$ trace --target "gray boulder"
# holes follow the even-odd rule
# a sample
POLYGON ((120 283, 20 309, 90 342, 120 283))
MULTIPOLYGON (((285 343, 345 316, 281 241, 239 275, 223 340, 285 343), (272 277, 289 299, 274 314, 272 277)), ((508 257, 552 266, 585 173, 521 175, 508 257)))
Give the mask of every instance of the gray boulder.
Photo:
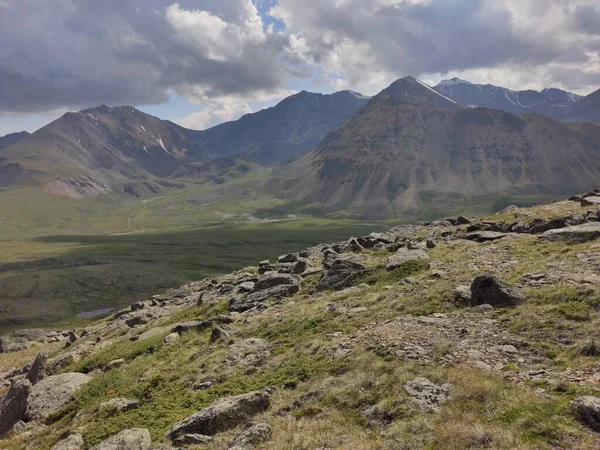
POLYGON ((462 304, 467 305, 471 303, 471 291, 470 286, 466 285, 460 285, 455 288, 453 293, 454 301, 458 304, 462 304))
POLYGON ((211 436, 224 431, 231 429, 248 420, 255 415, 267 410, 270 404, 269 395, 265 392, 255 392, 219 399, 207 408, 175 424, 167 433, 168 437, 174 440, 181 436, 188 434, 199 434, 211 436))
POLYGON ((543 233, 540 237, 542 239, 555 242, 558 241, 568 243, 582 243, 594 240, 600 238, 600 222, 590 222, 582 224, 558 229, 549 230, 543 233))
POLYGON ((288 255, 283 255, 279 257, 277 262, 280 263, 293 263, 297 261, 298 259, 298 254, 286 254, 288 255))
POLYGON ((73 398, 73 394, 92 379, 90 376, 79 373, 66 373, 45 378, 32 387, 27 403, 27 408, 25 416, 28 421, 44 419, 51 414, 58 411, 71 402, 73 398))
POLYGON ((448 384, 440 385, 436 384, 425 378, 418 378, 404 384, 404 389, 412 398, 414 404, 421 409, 425 411, 429 410, 436 409, 445 403, 449 398, 451 393, 452 385, 448 384))
POLYGON ((254 445, 260 444, 271 439, 272 433, 271 427, 265 422, 260 422, 242 432, 235 440, 229 450, 233 450, 252 449, 254 445))
POLYGON ((584 396, 576 399, 571 402, 575 415, 579 421, 594 431, 600 432, 600 398, 593 396, 584 396))
POLYGON ((32 385, 35 385, 45 377, 45 374, 48 356, 46 351, 41 351, 37 356, 32 365, 29 371, 25 377, 30 381, 32 385))
POLYGON ((508 307, 515 306, 523 302, 524 296, 522 292, 517 288, 492 275, 484 275, 475 278, 472 282, 471 287, 471 305, 474 306, 484 304, 488 304, 494 307, 508 307))
POLYGON ((181 436, 180 436, 174 440, 174 444, 179 445, 208 445, 213 441, 213 437, 200 434, 186 434, 181 436))
POLYGON ((128 429, 130 430, 125 430, 95 446, 90 450, 150 450, 152 445, 150 432, 146 429, 128 429))
POLYGON ((256 282, 253 289, 250 293, 254 293, 272 288, 276 286, 285 285, 297 285, 300 283, 300 279, 297 276, 289 274, 272 273, 264 276, 256 282))
POLYGON ((65 439, 60 441, 53 446, 50 450, 84 450, 85 448, 83 437, 79 434, 72 434, 65 439))
POLYGON ((429 257, 426 251, 421 249, 416 249, 400 248, 398 251, 388 258, 387 263, 386 270, 391 271, 405 267, 411 264, 417 263, 427 264, 429 261, 429 257))
POLYGON ((343 289, 352 285, 353 282, 359 277, 369 272, 369 270, 364 265, 345 258, 331 260, 324 263, 324 272, 322 277, 316 287, 317 292, 330 289, 336 290, 343 289))
POLYGON ((31 384, 29 380, 20 380, 15 383, 4 397, 0 398, 0 438, 9 433, 15 424, 16 424, 24 418, 27 406, 27 400, 32 388, 31 384))

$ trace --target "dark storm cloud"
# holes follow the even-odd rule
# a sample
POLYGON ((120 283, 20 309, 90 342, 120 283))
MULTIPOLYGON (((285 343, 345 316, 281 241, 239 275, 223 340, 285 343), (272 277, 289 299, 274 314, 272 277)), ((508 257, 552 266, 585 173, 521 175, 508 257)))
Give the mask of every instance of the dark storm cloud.
POLYGON ((285 36, 272 33, 256 37, 261 26, 249 0, 213 1, 181 1, 170 20, 167 9, 175 2, 164 0, 6 0, 0 3, 0 111, 24 112, 48 110, 59 107, 81 107, 100 103, 117 104, 152 104, 167 100, 169 88, 200 98, 235 94, 252 96, 254 91, 267 91, 281 87, 287 77, 277 58, 287 44, 285 36), (216 45, 221 40, 231 39, 232 53, 216 58, 210 54, 211 48, 201 45, 204 40, 202 20, 216 21, 219 26, 231 26, 210 42, 216 45), (191 29, 179 29, 189 21, 200 30, 200 35, 187 37, 191 29), (201 15, 194 8, 214 13, 201 15), (197 46, 194 39, 201 41, 197 46))
POLYGON ((577 25, 584 31, 590 34, 600 35, 600 10, 590 5, 585 6, 579 6, 576 8, 575 17, 577 25))

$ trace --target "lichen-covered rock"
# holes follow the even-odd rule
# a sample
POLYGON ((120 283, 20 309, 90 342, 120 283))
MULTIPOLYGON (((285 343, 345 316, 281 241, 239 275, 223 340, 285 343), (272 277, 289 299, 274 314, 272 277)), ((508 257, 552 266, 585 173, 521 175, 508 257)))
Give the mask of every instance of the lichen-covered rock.
POLYGON ((260 422, 242 432, 235 440, 229 450, 253 449, 255 444, 256 445, 260 444, 270 439, 272 435, 272 428, 265 422, 260 422))
POLYGON ((321 279, 317 285, 316 290, 321 291, 331 289, 338 290, 348 287, 359 277, 369 271, 364 265, 346 258, 339 258, 324 263, 324 273, 321 279))
POLYGON ((515 306, 523 302, 524 296, 522 292, 517 288, 492 275, 484 275, 475 278, 472 282, 471 287, 471 306, 487 304, 497 307, 508 307, 515 306))
POLYGON ((25 414, 27 406, 27 400, 32 388, 31 384, 29 380, 20 380, 15 383, 4 397, 0 398, 0 438, 10 432, 14 425, 25 417, 25 414))
POLYGON ((32 365, 29 371, 25 377, 30 381, 32 385, 36 384, 44 378, 46 369, 47 361, 48 356, 46 351, 41 351, 37 356, 32 365))
POLYGON ((99 444, 91 448, 91 450, 150 450, 152 445, 151 436, 149 431, 145 429, 130 429, 122 431, 116 435, 111 437, 99 444))
POLYGON ((419 249, 415 249, 401 248, 388 259, 386 268, 389 272, 406 266, 410 264, 427 264, 429 260, 429 257, 426 251, 419 249))
POLYGON ((413 403, 421 409, 426 411, 427 410, 436 409, 443 404, 449 399, 452 387, 450 384, 438 385, 425 378, 418 378, 404 384, 404 390, 413 398, 413 403))
POLYGON ((166 435, 174 440, 181 436, 188 434, 199 434, 211 436, 223 431, 233 428, 257 414, 263 412, 268 409, 270 402, 269 395, 265 392, 260 392, 256 391, 236 396, 219 399, 207 408, 173 425, 166 435))
POLYGON ((83 437, 79 434, 72 434, 65 439, 60 441, 53 446, 50 450, 84 450, 85 448, 83 437))
POLYGON ((594 431, 600 432, 600 398, 593 396, 583 396, 572 401, 572 406, 575 414, 579 421, 594 431))
POLYGON ((73 398, 73 394, 92 379, 90 376, 79 373, 65 373, 44 378, 32 388, 27 403, 27 408, 25 416, 27 420, 40 420, 58 411, 71 402, 73 398))

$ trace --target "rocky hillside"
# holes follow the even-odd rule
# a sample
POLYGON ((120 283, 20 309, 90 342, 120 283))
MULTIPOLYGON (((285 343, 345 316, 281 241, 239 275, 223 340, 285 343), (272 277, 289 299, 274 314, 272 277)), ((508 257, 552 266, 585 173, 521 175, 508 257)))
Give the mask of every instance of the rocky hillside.
POLYGON ((325 213, 342 212, 368 217, 385 217, 418 216, 421 211, 434 206, 435 198, 458 199, 475 195, 503 195, 565 194, 593 188, 600 173, 598 126, 566 125, 538 115, 516 116, 503 111, 484 108, 464 108, 411 78, 398 81, 372 99, 360 112, 343 125, 330 133, 313 152, 279 171, 270 183, 272 191, 289 199, 320 206, 325 213))
POLYGON ((407 225, 342 242, 319 245, 217 278, 195 282, 150 298, 101 321, 78 329, 20 330, 0 341, 0 448, 41 450, 276 449, 595 449, 600 447, 599 309, 600 299, 600 193, 600 189, 561 202, 525 209, 510 207, 487 219, 459 218, 418 225, 407 225))
POLYGON ((44 192, 70 197, 91 197, 110 192, 126 183, 150 181, 156 176, 166 176, 179 166, 189 161, 210 159, 210 153, 199 138, 198 133, 141 112, 131 107, 110 108, 102 106, 93 109, 67 114, 15 144, 3 150, 0 165, 0 185, 34 182, 42 184, 44 192))

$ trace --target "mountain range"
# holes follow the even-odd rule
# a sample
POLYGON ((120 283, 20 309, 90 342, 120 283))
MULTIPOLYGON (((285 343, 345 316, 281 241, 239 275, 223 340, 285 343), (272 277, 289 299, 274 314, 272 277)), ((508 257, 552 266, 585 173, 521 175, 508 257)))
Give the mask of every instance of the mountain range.
POLYGON ((257 182, 256 188, 286 201, 315 206, 320 213, 347 212, 352 215, 382 217, 415 214, 429 206, 431 198, 510 193, 516 195, 562 194, 593 188, 600 173, 600 127, 589 122, 600 123, 600 90, 584 98, 562 90, 516 91, 490 85, 478 85, 454 78, 433 87, 409 76, 396 81, 373 98, 347 90, 327 95, 302 92, 287 98, 275 106, 203 131, 189 130, 169 121, 164 121, 130 107, 99 107, 67 114, 30 135, 25 132, 0 138, 0 187, 27 185, 40 186, 46 193, 75 198, 92 197, 112 192, 140 196, 156 195, 165 189, 183 187, 186 182, 227 182, 245 175, 256 167, 272 167, 270 176, 257 182))
POLYGON ((517 116, 503 111, 486 108, 466 108, 411 77, 397 81, 372 99, 367 106, 345 124, 327 135, 315 150, 282 170, 271 182, 272 189, 290 199, 322 204, 326 213, 346 210, 355 215, 382 217, 414 214, 426 206, 432 195, 477 195, 499 193, 510 193, 518 195, 567 193, 589 188, 595 184, 600 174, 600 127, 589 124, 564 125, 539 115, 517 116))

